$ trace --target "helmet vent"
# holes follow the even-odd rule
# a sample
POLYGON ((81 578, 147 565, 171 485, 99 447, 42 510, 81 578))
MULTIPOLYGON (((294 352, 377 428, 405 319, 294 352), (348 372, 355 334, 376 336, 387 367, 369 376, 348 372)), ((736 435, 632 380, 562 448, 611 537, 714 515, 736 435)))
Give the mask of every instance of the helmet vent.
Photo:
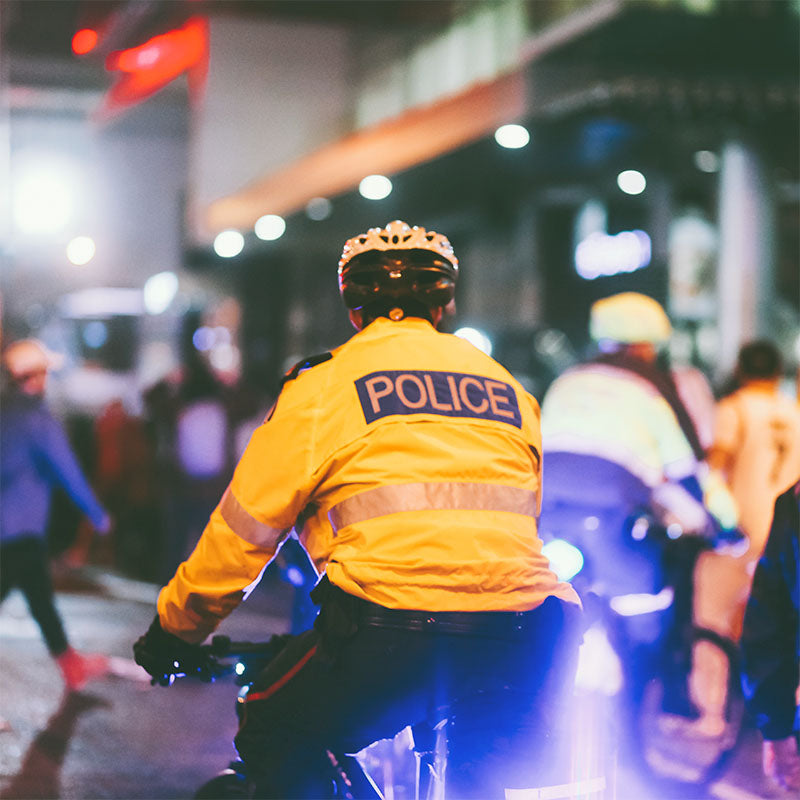
POLYGON ((340 270, 344 268, 353 257, 372 250, 383 251, 395 248, 405 250, 420 249, 434 252, 446 260, 456 274, 458 269, 458 261, 455 257, 452 246, 445 236, 418 226, 412 227, 400 220, 395 220, 383 228, 373 228, 366 232, 348 240, 345 244, 339 263, 340 270))

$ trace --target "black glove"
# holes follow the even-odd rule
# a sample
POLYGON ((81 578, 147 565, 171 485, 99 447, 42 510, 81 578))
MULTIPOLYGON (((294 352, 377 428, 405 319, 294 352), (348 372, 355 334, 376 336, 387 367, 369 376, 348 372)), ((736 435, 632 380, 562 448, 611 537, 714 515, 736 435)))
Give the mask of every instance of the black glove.
POLYGON ((176 675, 196 676, 205 681, 212 681, 215 676, 215 660, 198 645, 189 644, 173 634, 163 631, 157 614, 147 632, 136 641, 133 647, 135 661, 151 675, 154 682, 167 687, 173 682, 176 675))

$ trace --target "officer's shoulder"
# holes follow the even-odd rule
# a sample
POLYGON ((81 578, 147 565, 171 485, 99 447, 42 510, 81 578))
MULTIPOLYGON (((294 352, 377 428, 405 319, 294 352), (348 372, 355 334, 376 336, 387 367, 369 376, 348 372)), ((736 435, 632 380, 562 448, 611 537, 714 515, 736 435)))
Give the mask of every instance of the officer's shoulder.
POLYGON ((326 352, 309 356, 301 359, 289 370, 285 374, 281 382, 281 389, 288 383, 298 378, 299 375, 312 368, 333 359, 333 353, 327 350, 326 352))

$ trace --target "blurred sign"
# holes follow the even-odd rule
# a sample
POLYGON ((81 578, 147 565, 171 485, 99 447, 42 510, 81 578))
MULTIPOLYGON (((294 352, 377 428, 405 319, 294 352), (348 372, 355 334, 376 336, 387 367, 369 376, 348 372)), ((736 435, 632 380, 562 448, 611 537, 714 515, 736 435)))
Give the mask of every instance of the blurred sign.
POLYGON ((623 231, 614 235, 598 232, 591 233, 578 244, 575 251, 575 267, 579 275, 585 279, 592 280, 600 277, 632 272, 647 266, 651 259, 651 239, 645 232, 640 230, 623 231))
POLYGON ((159 35, 136 47, 110 53, 106 60, 106 69, 120 74, 118 79, 106 95, 95 116, 100 119, 106 119, 150 97, 183 73, 187 74, 191 94, 195 96, 202 91, 206 79, 208 63, 208 24, 206 18, 192 17, 180 28, 159 35))

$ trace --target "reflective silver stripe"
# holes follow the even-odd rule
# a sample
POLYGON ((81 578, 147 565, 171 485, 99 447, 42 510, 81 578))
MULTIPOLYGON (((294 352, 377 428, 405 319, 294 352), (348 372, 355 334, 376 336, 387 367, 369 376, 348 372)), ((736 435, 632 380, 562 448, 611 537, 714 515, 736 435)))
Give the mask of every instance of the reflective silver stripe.
POLYGON ((240 504, 233 494, 229 485, 226 490, 219 506, 220 512, 224 520, 237 536, 254 545, 267 549, 274 549, 288 535, 288 530, 274 528, 260 522, 250 515, 240 504))
POLYGON ((329 510, 329 519, 335 533, 344 527, 377 517, 408 511, 441 510, 482 510, 506 512, 535 517, 537 510, 537 493, 526 489, 496 484, 443 482, 439 483, 418 483, 382 486, 371 489, 344 500, 329 510))

